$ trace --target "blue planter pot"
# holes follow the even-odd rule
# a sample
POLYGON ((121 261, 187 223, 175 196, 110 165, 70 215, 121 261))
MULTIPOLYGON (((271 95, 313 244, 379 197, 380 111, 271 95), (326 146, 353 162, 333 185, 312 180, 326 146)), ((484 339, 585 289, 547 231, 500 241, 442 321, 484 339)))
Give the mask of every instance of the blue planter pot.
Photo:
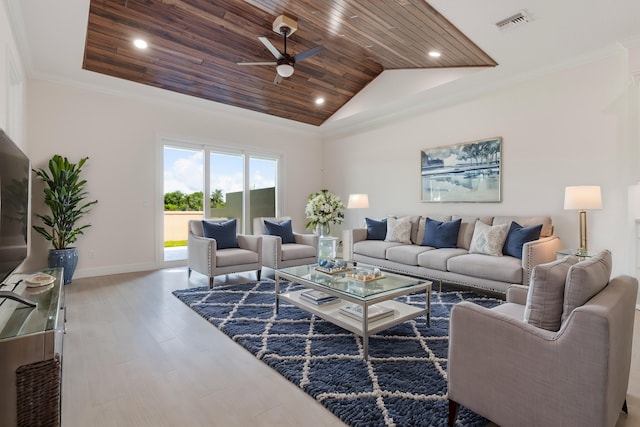
POLYGON ((53 249, 49 251, 48 261, 48 265, 50 268, 59 267, 63 267, 64 285, 68 284, 72 282, 72 278, 76 268, 78 260, 78 253, 77 248, 59 249, 53 249))

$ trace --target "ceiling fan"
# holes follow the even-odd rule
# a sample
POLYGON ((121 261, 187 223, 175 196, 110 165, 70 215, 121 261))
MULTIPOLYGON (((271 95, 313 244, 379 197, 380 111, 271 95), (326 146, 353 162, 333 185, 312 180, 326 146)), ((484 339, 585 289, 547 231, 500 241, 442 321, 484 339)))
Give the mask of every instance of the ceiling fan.
POLYGON ((324 46, 317 46, 293 56, 287 53, 287 49, 286 45, 288 37, 296 31, 297 27, 296 21, 283 15, 277 17, 273 24, 273 31, 283 35, 283 50, 282 54, 266 37, 257 37, 275 57, 277 61, 267 62, 238 62, 237 65, 276 65, 276 76, 274 82, 276 84, 280 83, 282 79, 292 76, 295 70, 295 64, 316 54, 322 50, 324 46))

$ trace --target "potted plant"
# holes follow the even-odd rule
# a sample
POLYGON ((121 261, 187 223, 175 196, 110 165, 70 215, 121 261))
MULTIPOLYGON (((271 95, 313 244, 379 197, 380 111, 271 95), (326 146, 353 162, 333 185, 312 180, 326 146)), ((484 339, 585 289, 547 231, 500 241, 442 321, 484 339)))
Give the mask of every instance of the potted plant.
POLYGON ((67 158, 55 154, 48 163, 48 171, 41 168, 33 171, 45 184, 45 204, 50 208, 50 215, 35 215, 42 220, 44 226, 33 225, 33 229, 52 243, 53 247, 49 252, 48 263, 49 267, 64 267, 64 285, 71 283, 77 264, 78 257, 77 248, 71 246, 90 224, 77 225, 78 221, 89 212, 92 205, 96 204, 98 200, 86 201, 87 195, 85 189, 86 181, 80 178, 81 169, 89 157, 82 158, 77 164, 69 162, 67 158))

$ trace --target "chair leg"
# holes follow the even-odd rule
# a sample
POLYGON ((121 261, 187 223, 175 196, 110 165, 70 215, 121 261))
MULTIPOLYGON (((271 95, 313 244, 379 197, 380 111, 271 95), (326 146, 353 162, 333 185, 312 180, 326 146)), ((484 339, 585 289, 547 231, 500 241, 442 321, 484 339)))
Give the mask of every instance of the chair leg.
POLYGON ((214 277, 209 277, 209 288, 212 289, 214 284, 214 277))
POLYGON ((628 414, 628 410, 626 398, 625 400, 622 407, 622 411, 626 414, 628 414))
POLYGON ((192 270, 191 268, 188 268, 188 278, 190 278, 192 270))
POLYGON ((458 403, 450 399, 449 400, 448 421, 448 427, 452 427, 456 424, 455 423, 457 416, 459 407, 458 403))
POLYGON ((257 272, 257 280, 260 281, 261 279, 261 274, 262 270, 260 269, 258 269, 257 272))

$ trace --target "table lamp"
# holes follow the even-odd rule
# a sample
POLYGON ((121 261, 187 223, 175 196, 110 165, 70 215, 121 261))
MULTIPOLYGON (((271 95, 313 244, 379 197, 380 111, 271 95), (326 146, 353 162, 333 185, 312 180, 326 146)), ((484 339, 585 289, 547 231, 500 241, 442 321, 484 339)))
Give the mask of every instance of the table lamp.
POLYGON ((602 208, 601 195, 601 190, 600 186, 567 186, 565 189, 564 210, 579 210, 580 234, 580 245, 577 254, 586 255, 588 250, 587 233, 587 221, 586 210, 594 210, 602 208))
MULTIPOLYGON (((347 209, 361 209, 370 207, 369 206, 368 194, 350 194, 347 205, 347 209)), ((357 222, 360 223, 360 219, 358 214, 357 222)), ((360 224, 356 226, 363 226, 360 224)))

